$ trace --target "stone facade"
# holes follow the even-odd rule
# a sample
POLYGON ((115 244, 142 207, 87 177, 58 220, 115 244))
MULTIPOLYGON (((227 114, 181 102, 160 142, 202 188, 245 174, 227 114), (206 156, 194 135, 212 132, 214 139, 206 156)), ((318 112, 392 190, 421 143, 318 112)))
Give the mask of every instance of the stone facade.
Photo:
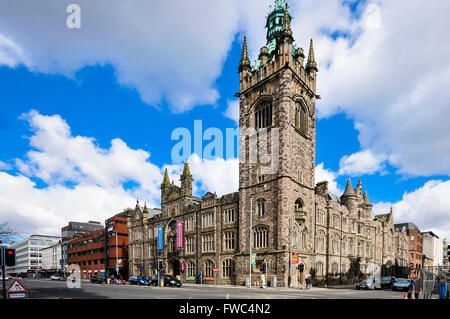
POLYGON ((161 188, 161 210, 150 210, 137 204, 128 219, 130 230, 130 274, 149 276, 156 273, 155 266, 159 258, 167 265, 166 272, 181 276, 183 281, 194 281, 199 270, 204 277, 211 278, 211 263, 220 270, 214 279, 218 284, 227 283, 244 285, 250 274, 250 242, 256 257, 256 265, 252 265, 252 285, 261 281, 261 265, 266 262, 268 279, 272 284, 276 281, 278 286, 296 286, 303 284, 306 276, 310 276, 317 282, 349 281, 360 272, 371 273, 384 264, 407 265, 407 236, 394 228, 392 213, 374 216, 367 192, 362 193, 361 179, 354 190, 349 179, 345 193, 340 197, 329 192, 327 181, 315 185, 316 99, 321 98, 316 93, 317 68, 312 41, 305 66, 303 49, 295 47, 290 24, 291 19, 286 1, 277 0, 267 19, 267 42, 253 68, 249 61, 245 37, 239 70, 240 76, 240 131, 253 130, 258 134, 267 132, 267 141, 258 139, 258 150, 265 146, 270 150, 276 138, 275 127, 279 133, 279 168, 270 174, 263 173, 264 163, 249 161, 251 146, 249 135, 240 140, 239 192, 219 197, 208 192, 203 198, 192 197, 192 180, 187 163, 181 176, 181 187, 170 183, 166 172, 161 188), (184 222, 184 248, 175 247, 176 222, 184 222), (164 226, 164 252, 156 251, 156 226, 164 226), (293 253, 305 267, 303 272, 290 262, 293 253), (233 248, 228 250, 230 232, 234 234, 233 248), (224 222, 233 209, 234 220, 228 224, 224 222), (208 214, 214 216, 208 222, 208 214), (211 240, 211 235, 215 242, 209 246, 211 240), (186 270, 180 272, 183 264, 186 270), (250 210, 252 215, 250 228, 250 210))

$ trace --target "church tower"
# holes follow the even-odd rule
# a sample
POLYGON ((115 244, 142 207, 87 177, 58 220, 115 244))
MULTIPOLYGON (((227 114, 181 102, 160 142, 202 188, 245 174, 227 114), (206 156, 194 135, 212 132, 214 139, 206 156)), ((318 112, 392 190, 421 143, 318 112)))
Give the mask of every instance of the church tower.
POLYGON ((266 25, 267 30, 266 43, 261 49, 257 60, 251 65, 248 52, 246 36, 244 39, 242 57, 239 65, 240 83, 240 117, 239 121, 241 138, 240 147, 239 182, 240 201, 239 206, 239 249, 243 258, 237 264, 237 274, 242 274, 241 283, 249 274, 250 224, 250 201, 252 197, 252 253, 257 253, 256 264, 251 270, 257 276, 260 263, 267 262, 269 276, 278 276, 278 286, 287 286, 294 268, 290 263, 292 248, 298 244, 292 235, 305 230, 310 234, 303 250, 312 250, 311 235, 314 229, 315 191, 314 171, 315 167, 316 108, 316 78, 318 70, 314 55, 313 40, 309 40, 309 54, 306 62, 303 49, 294 44, 289 7, 285 0, 276 0, 267 18, 266 25), (250 161, 251 145, 251 137, 244 134, 253 130, 259 137, 257 147, 258 151, 266 147, 272 162, 278 162, 277 169, 267 173, 267 164, 261 162, 259 156, 256 163, 250 161), (261 132, 267 132, 267 138, 261 139, 261 132), (276 142, 279 146, 277 151, 271 148, 276 142))

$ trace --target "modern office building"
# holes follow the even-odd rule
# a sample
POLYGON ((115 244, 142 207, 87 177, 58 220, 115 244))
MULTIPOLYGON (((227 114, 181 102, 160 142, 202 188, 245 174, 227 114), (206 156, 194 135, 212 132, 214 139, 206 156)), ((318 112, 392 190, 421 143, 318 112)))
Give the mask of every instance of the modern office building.
POLYGON ((427 265, 426 266, 435 268, 443 266, 443 243, 436 234, 431 231, 422 232, 423 238, 423 253, 426 257, 427 261, 427 265))
POLYGON ((56 245, 61 239, 60 237, 43 235, 33 235, 28 238, 18 242, 14 242, 8 247, 16 249, 16 265, 13 267, 7 267, 6 272, 12 275, 34 277, 38 276, 41 272, 43 264, 42 261, 42 249, 56 245))
POLYGON ((54 274, 61 274, 62 270, 61 257, 61 248, 62 244, 60 242, 55 245, 41 249, 42 259, 42 269, 47 277, 54 274))

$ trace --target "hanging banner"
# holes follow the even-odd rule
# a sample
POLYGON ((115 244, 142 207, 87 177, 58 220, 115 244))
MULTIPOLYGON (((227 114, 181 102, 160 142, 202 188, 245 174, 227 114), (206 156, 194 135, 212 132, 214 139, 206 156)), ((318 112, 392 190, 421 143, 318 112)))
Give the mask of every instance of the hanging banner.
POLYGON ((299 259, 297 254, 296 253, 292 253, 292 255, 291 260, 292 264, 297 264, 299 263, 299 259))
POLYGON ((256 253, 252 253, 250 257, 250 263, 252 264, 256 264, 256 253))
POLYGON ((179 248, 183 248, 183 222, 177 222, 177 247, 179 248))
POLYGON ((164 233, 164 227, 162 226, 158 226, 157 231, 158 238, 157 241, 157 249, 161 251, 164 250, 164 237, 163 239, 164 233))

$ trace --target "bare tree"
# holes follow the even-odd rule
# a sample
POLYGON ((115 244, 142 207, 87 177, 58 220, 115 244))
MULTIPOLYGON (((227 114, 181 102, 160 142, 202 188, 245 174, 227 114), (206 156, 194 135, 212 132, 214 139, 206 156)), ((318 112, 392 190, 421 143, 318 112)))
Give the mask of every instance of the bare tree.
POLYGON ((10 226, 8 222, 2 222, 4 223, 0 223, 0 241, 6 243, 10 241, 11 241, 12 237, 18 235, 17 231, 13 228, 10 226))

